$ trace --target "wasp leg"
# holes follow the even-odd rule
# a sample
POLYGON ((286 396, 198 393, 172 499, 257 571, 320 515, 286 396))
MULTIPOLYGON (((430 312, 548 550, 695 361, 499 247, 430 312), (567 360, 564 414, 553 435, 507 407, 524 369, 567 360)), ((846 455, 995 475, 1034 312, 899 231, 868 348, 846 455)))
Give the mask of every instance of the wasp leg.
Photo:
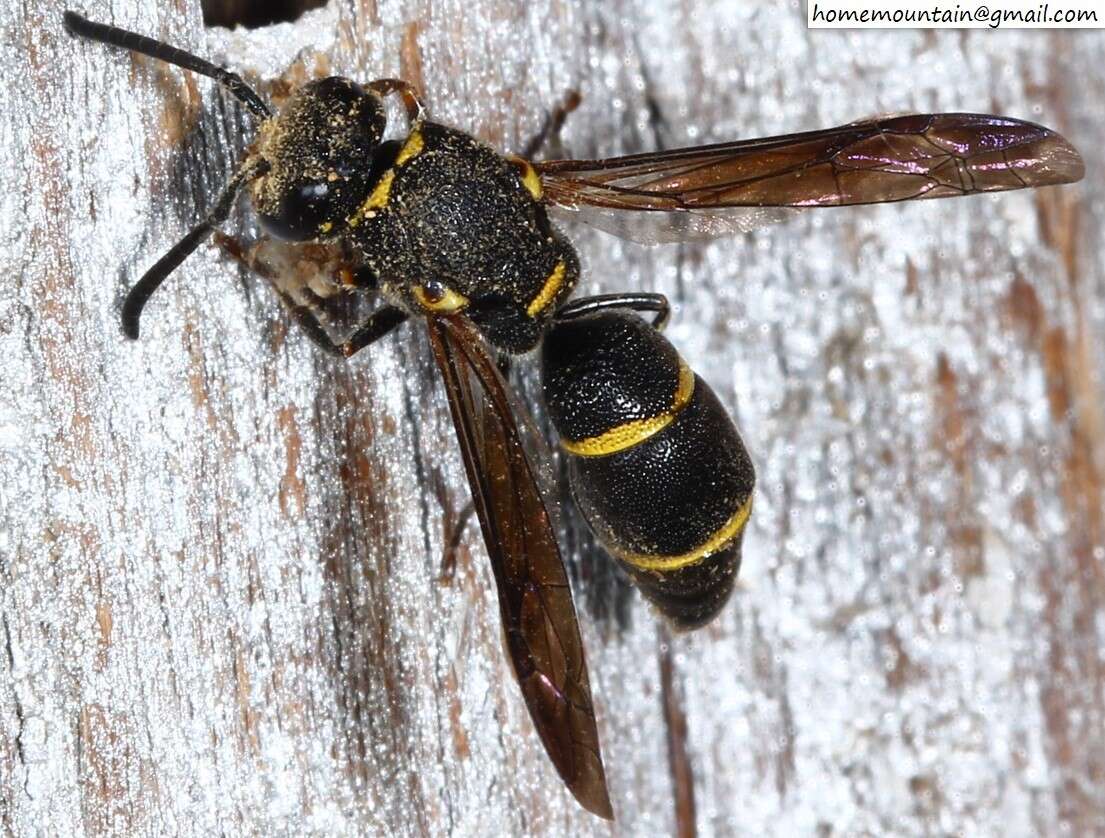
POLYGON ((581 101, 581 96, 577 91, 571 90, 566 93, 562 102, 558 104, 554 110, 548 114, 542 127, 538 133, 528 141, 521 155, 526 160, 531 159, 550 142, 559 146, 560 136, 566 117, 578 107, 581 101))
POLYGON ((291 315, 303 332, 314 344, 329 354, 339 357, 346 357, 340 344, 335 343, 322 323, 321 317, 322 309, 315 303, 297 303, 282 291, 277 288, 277 292, 291 315))
POLYGON ((408 82, 402 80, 388 78, 373 81, 367 85, 369 89, 384 97, 394 92, 399 94, 403 101, 410 123, 415 123, 422 119, 425 112, 425 108, 416 88, 408 82))
POLYGON ((324 351, 335 356, 344 357, 340 345, 335 344, 321 321, 321 307, 317 301, 302 302, 284 290, 265 266, 256 262, 238 239, 221 233, 215 233, 215 244, 246 270, 260 275, 269 280, 269 284, 277 294, 286 308, 309 339, 324 351))
POLYGON ((670 316, 670 303, 664 295, 655 293, 621 293, 586 297, 571 302, 562 307, 555 313, 554 318, 558 320, 567 320, 611 308, 625 308, 639 312, 654 312, 653 325, 657 330, 663 330, 670 316))
POLYGON ((450 534, 443 553, 439 579, 442 584, 447 585, 451 583, 455 575, 457 556, 465 532, 475 510, 473 501, 469 500, 459 514, 450 534))
POLYGON ((409 314, 394 306, 386 305, 373 312, 363 324, 354 332, 352 336, 339 346, 340 353, 348 358, 383 337, 408 319, 409 314))
POLYGON ((397 307, 386 305, 370 314, 349 338, 341 342, 335 342, 322 322, 323 308, 316 302, 297 302, 277 287, 277 292, 292 316, 308 338, 327 353, 339 357, 348 358, 385 336, 408 319, 408 314, 397 307))
MULTIPOLYGON (((293 296, 278 280, 273 268, 246 251, 240 241, 219 232, 214 239, 217 246, 246 269, 265 278, 308 338, 320 348, 331 355, 347 358, 384 336, 406 320, 409 315, 394 306, 386 305, 376 310, 343 342, 335 342, 323 322, 325 315, 323 300, 308 287, 298 289, 299 296, 293 296)), ((362 288, 374 290, 365 277, 363 269, 348 268, 351 274, 361 277, 362 288)))
POLYGON ((408 319, 407 313, 396 307, 387 305, 371 313, 349 338, 341 342, 335 342, 322 322, 324 310, 316 301, 298 302, 277 287, 277 293, 306 336, 314 343, 329 354, 339 357, 348 358, 385 336, 408 319))

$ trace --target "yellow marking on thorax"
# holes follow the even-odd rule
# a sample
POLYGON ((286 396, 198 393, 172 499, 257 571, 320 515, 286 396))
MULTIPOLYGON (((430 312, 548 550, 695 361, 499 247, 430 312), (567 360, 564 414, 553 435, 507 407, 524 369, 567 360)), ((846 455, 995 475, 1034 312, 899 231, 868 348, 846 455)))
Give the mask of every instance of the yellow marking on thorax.
POLYGON ((695 374, 681 360, 679 369, 678 382, 671 408, 657 416, 644 419, 633 420, 614 427, 596 436, 579 440, 561 440, 561 447, 569 453, 587 457, 607 456, 636 446, 663 430, 674 421, 677 415, 689 402, 693 394, 695 382, 695 374))
POLYGON ((536 201, 543 201, 543 187, 539 176, 531 163, 523 158, 515 156, 511 156, 507 159, 516 166, 520 171, 522 184, 536 201))
POLYGON ((535 317, 551 304, 563 286, 566 270, 566 263, 560 259, 546 280, 542 288, 527 307, 527 315, 531 318, 535 317))
POLYGON ((452 289, 446 288, 443 295, 440 299, 434 300, 426 293, 422 286, 416 286, 413 291, 413 295, 420 306, 425 310, 432 313, 445 314, 453 313, 465 309, 469 303, 468 298, 452 289))
POLYGON ((402 166, 422 152, 424 146, 424 142, 420 128, 416 127, 409 135, 406 141, 397 156, 394 164, 397 168, 402 166))
POLYGON ((356 227, 362 220, 374 218, 378 211, 386 208, 397 168, 402 166, 421 153, 424 147, 424 141, 420 130, 416 128, 411 132, 396 158, 394 165, 382 174, 376 186, 368 197, 348 220, 349 225, 356 227))
POLYGON ((349 225, 355 227, 363 220, 375 217, 377 211, 385 207, 387 203, 395 173, 394 169, 389 169, 384 172, 376 186, 368 197, 348 220, 349 225))
POLYGON ((740 533, 746 524, 752 510, 752 494, 739 508, 735 514, 702 544, 698 547, 683 554, 671 556, 652 556, 645 554, 620 553, 615 551, 615 555, 623 561, 640 569, 661 572, 669 572, 696 564, 727 547, 740 533))

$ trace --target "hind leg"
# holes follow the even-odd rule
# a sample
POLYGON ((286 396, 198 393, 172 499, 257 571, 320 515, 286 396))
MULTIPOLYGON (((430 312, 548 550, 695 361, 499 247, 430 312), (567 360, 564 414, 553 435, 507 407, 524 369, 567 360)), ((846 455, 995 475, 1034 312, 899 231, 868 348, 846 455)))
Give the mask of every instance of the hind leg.
POLYGON ((567 116, 579 107, 581 100, 580 94, 574 90, 569 90, 553 111, 548 114, 539 132, 527 142, 521 155, 524 159, 529 160, 539 153, 548 143, 559 149, 560 135, 567 116))
POLYGON ((554 319, 563 321, 611 308, 624 308, 639 312, 652 312, 654 316, 652 326, 658 330, 663 330, 667 323, 670 315, 670 303, 663 294, 641 292, 643 293, 622 293, 590 296, 567 303, 555 313, 554 319))

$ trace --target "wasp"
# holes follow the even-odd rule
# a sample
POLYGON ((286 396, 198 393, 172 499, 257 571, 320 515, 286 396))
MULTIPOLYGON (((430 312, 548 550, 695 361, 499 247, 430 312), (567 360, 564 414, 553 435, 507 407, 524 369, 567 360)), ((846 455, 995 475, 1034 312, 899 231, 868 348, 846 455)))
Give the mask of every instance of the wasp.
POLYGON ((474 137, 429 119, 417 91, 403 80, 381 79, 363 85, 341 76, 316 80, 295 89, 277 114, 237 75, 169 45, 67 12, 63 21, 71 34, 146 55, 214 79, 260 120, 256 137, 206 217, 133 284, 122 307, 123 331, 137 339, 141 312, 158 286, 228 217, 240 191, 247 190, 261 227, 273 238, 305 248, 331 245, 342 253, 339 267, 309 276, 272 269, 273 259, 252 258, 309 337, 326 351, 348 359, 409 320, 422 320, 442 376, 475 507, 497 586, 505 646, 537 733, 561 779, 583 807, 604 818, 613 818, 578 621, 550 515, 500 361, 539 348, 543 393, 568 466, 573 497, 596 536, 652 603, 680 629, 710 621, 729 598, 740 563, 742 537, 751 512, 755 474, 748 452, 720 401, 661 334, 670 307, 660 294, 624 293, 569 300, 580 278, 580 261, 571 244, 550 222, 550 209, 569 209, 607 228, 623 210, 665 217, 675 238, 723 233, 764 223, 786 208, 846 206, 955 196, 1077 182, 1084 163, 1071 143, 1047 128, 1008 117, 964 113, 916 114, 866 120, 831 129, 604 159, 535 161, 500 154, 474 137), (341 340, 334 340, 323 316, 327 299, 354 294, 379 304, 341 340), (386 141, 386 97, 395 95, 406 109, 405 134, 386 141))

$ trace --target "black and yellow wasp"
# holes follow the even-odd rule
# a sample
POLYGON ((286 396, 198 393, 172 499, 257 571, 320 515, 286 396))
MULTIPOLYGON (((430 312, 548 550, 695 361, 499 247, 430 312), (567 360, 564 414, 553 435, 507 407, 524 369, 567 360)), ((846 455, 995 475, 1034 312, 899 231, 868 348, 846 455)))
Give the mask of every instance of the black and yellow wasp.
POLYGON ((1005 117, 968 114, 918 114, 863 121, 832 129, 607 159, 538 161, 501 155, 467 134, 429 120, 413 86, 391 78, 363 85, 337 76, 306 83, 275 114, 240 77, 174 47, 66 12, 69 33, 160 59, 215 79, 261 120, 257 135, 209 215, 135 283, 123 306, 123 331, 136 339, 141 311, 156 288, 228 215, 240 190, 247 188, 263 229, 282 241, 333 246, 342 254, 332 270, 306 275, 273 269, 260 252, 250 256, 312 339, 331 354, 349 357, 412 318, 424 321, 445 385, 474 503, 497 583, 506 647, 537 732, 565 784, 585 808, 606 819, 612 816, 585 660, 568 578, 495 353, 520 354, 540 347, 544 396, 569 464, 573 496, 597 537, 653 603, 678 627, 692 628, 712 618, 729 597, 740 562, 741 538, 751 511, 754 475, 749 455, 721 403, 660 333, 669 309, 660 295, 632 293, 569 300, 580 276, 579 260, 571 244, 549 223, 548 209, 558 207, 589 213, 600 222, 623 210, 666 215, 694 235, 756 225, 778 208, 841 206, 953 196, 1074 182, 1084 174, 1080 155, 1064 138, 1044 127, 1005 117), (336 342, 320 316, 326 298, 353 293, 382 302, 351 334, 336 342), (385 141, 385 96, 401 96, 408 117, 404 137, 385 141))

